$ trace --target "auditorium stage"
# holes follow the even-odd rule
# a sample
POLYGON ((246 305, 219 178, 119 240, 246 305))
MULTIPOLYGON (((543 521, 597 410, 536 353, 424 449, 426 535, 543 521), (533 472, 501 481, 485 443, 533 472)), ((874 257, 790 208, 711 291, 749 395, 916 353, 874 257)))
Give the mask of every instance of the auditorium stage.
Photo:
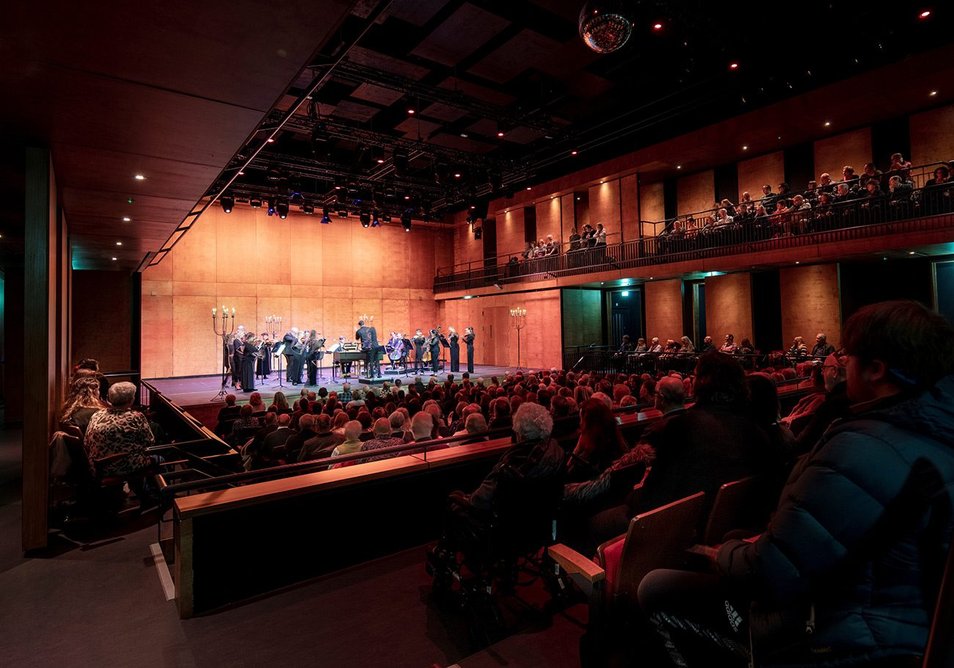
MULTIPOLYGON (((221 387, 221 375, 213 376, 196 376, 154 379, 144 379, 176 404, 180 406, 191 406, 214 401, 220 402, 225 401, 220 397, 216 397, 221 387)), ((368 385, 360 384, 358 378, 345 379, 339 376, 333 383, 330 376, 330 370, 324 369, 325 379, 314 386, 303 385, 291 386, 283 381, 283 386, 279 386, 277 372, 273 372, 263 383, 260 379, 255 389, 261 394, 266 404, 270 403, 275 392, 280 391, 284 392, 290 403, 300 394, 301 389, 316 390, 320 387, 324 387, 331 391, 340 391, 346 379, 350 384, 352 389, 368 389, 368 385)), ((483 379, 488 382, 493 375, 502 378, 515 368, 486 365, 475 365, 475 371, 471 376, 472 381, 483 379)), ((392 386, 395 379, 400 378, 403 385, 411 384, 417 376, 426 385, 433 376, 441 383, 447 379, 448 373, 442 372, 434 376, 423 374, 416 375, 412 373, 396 375, 384 374, 383 380, 392 386)), ((239 404, 247 402, 250 393, 237 392, 227 385, 226 392, 235 392, 239 404)), ((460 381, 461 373, 454 373, 455 380, 460 381)), ((373 386, 380 390, 380 383, 373 386)))

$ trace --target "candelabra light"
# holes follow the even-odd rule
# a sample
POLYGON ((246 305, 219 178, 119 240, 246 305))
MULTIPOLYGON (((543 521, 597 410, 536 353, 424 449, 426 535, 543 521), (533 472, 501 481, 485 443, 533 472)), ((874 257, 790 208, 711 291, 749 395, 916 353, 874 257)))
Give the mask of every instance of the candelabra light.
POLYGON ((374 317, 373 315, 363 314, 362 314, 359 319, 368 325, 373 321, 374 317))
POLYGON ((265 330, 270 334, 272 340, 274 341, 281 330, 282 317, 277 315, 268 315, 265 319, 266 326, 265 330))
POLYGON ((215 401, 227 394, 225 387, 230 371, 230 357, 228 347, 228 339, 234 333, 235 327, 235 317, 236 311, 233 306, 230 311, 224 304, 219 315, 216 307, 211 308, 213 332, 221 342, 222 365, 221 370, 221 382, 220 391, 209 401, 215 401), (217 322, 217 315, 221 319, 221 323, 217 322))
POLYGON ((526 325, 527 309, 520 307, 510 308, 511 326, 517 333, 517 370, 522 369, 521 362, 521 331, 526 325))

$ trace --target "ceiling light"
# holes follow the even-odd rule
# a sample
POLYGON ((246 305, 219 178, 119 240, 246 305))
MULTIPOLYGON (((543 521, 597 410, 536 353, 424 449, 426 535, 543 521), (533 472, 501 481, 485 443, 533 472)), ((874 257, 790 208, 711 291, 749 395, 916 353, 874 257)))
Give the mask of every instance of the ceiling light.
POLYGON ((302 212, 306 215, 314 215, 314 208, 313 204, 303 203, 301 207, 302 212))
POLYGON ((288 215, 289 211, 289 204, 287 198, 282 198, 277 201, 275 205, 275 209, 280 219, 286 219, 288 215))
POLYGON ((824 127, 830 127, 831 123, 830 121, 825 121, 824 123, 824 127))
POLYGON ((135 174, 134 179, 140 181, 142 181, 146 179, 146 177, 142 174, 135 174))
POLYGON ((454 175, 455 178, 459 178, 461 177, 461 173, 459 172, 455 172, 454 175))
POLYGON ((663 24, 659 22, 657 22, 653 24, 653 30, 657 31, 662 30, 663 26, 663 24))
POLYGON ((371 219, 371 228, 379 227, 380 225, 379 215, 377 211, 373 211, 371 219))
POLYGON ((111 257, 112 262, 113 261, 117 261, 118 258, 116 257, 111 257))
POLYGON ((348 217, 348 213, 347 209, 342 208, 338 210, 337 215, 342 218, 346 218, 348 217))
POLYGON ((261 208, 262 204, 262 199, 259 197, 251 197, 249 201, 250 207, 255 208, 261 208))
POLYGON ((505 132, 502 130, 498 130, 496 134, 497 134, 497 137, 503 137, 505 136, 505 132))
POLYGON ((416 112, 417 111, 413 108, 409 108, 408 107, 407 112, 410 115, 414 115, 416 112))
POLYGON ((330 224, 331 220, 330 216, 330 212, 328 208, 324 206, 323 210, 323 214, 321 220, 320 219, 321 224, 330 224))
POLYGON ((238 170, 238 175, 241 176, 245 175, 245 172, 241 170, 239 172, 238 170))
POLYGON ((363 209, 359 214, 359 219, 362 227, 367 228, 370 226, 371 219, 370 212, 363 209))
POLYGON ((116 241, 115 244, 117 246, 122 246, 123 244, 123 242, 121 241, 116 241))
POLYGON ((234 197, 229 195, 223 195, 220 199, 220 203, 224 212, 229 214, 233 210, 234 204, 234 197))
POLYGON ((573 150, 569 153, 573 156, 579 155, 577 150, 573 150))
POLYGON ((602 54, 611 53, 623 47, 631 36, 633 25, 633 20, 623 13, 621 6, 615 6, 610 3, 587 2, 580 11, 578 22, 578 32, 588 47, 595 52, 602 54))
POLYGON ((526 188, 527 191, 529 191, 533 189, 529 186, 527 187, 526 188))
POLYGON ((409 200, 411 199, 410 195, 405 195, 404 198, 405 200, 409 200))
POLYGON ((931 92, 930 90, 929 96, 933 96, 932 97, 937 95, 938 91, 934 90, 932 90, 931 92))
POLYGON ((749 149, 748 145, 743 145, 742 148, 743 151, 747 151, 749 149))
POLYGON ((401 222, 405 232, 410 232, 411 230, 412 219, 411 217, 410 210, 405 210, 401 216, 401 222))
POLYGON ((932 13, 931 10, 926 9, 920 12, 919 17, 922 21, 930 17, 932 13))
POLYGON ((124 221, 122 222, 131 222, 132 219, 128 216, 123 216, 122 220, 124 221))
POLYGON ((461 138, 468 138, 469 136, 467 133, 463 132, 461 132, 460 135, 461 138))
POLYGON ((677 165, 676 168, 677 170, 681 170, 682 169, 682 165, 677 165))
POLYGON ((736 70, 739 68, 739 64, 737 62, 733 62, 729 64, 729 69, 732 70, 736 70))
POLYGON ((914 251, 910 251, 909 250, 908 255, 914 255, 917 253, 914 251))
POLYGON ((795 261, 795 265, 799 265, 800 263, 800 261, 795 261))
POLYGON ((268 143, 274 143, 274 138, 270 137, 266 139, 267 144, 268 143))

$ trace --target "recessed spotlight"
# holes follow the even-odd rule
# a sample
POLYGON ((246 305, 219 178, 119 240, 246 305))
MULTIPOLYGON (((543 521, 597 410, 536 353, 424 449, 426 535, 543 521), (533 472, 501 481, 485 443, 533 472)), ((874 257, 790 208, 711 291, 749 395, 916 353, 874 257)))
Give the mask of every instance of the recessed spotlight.
POLYGON ((914 251, 910 251, 909 250, 908 255, 914 255, 917 253, 914 251))
POLYGON ((532 190, 533 189, 529 186, 525 189, 528 191, 532 190))
POLYGON ((931 10, 926 9, 920 12, 919 17, 922 20, 929 18, 932 14, 931 10))
POLYGON ((121 241, 117 241, 115 242, 116 246, 122 246, 123 244, 123 242, 121 241))
POLYGON ((123 216, 122 219, 123 222, 131 222, 131 217, 127 216, 123 216))
POLYGON ((274 143, 274 138, 270 137, 266 139, 267 144, 268 143, 274 143))
POLYGON ((503 137, 505 136, 505 132, 501 130, 498 130, 497 135, 497 137, 503 137))
POLYGON ((577 201, 581 201, 581 197, 577 197, 576 200, 577 201))
POLYGON ((467 138, 469 137, 468 133, 464 132, 461 132, 459 136, 462 138, 467 138))
POLYGON ((932 90, 931 92, 930 90, 929 96, 931 96, 932 97, 937 95, 938 91, 936 90, 932 90))
POLYGON ((416 112, 417 111, 413 108, 409 108, 408 107, 407 112, 410 115, 414 115, 416 112))
POLYGON ((378 164, 382 164, 386 161, 382 158, 378 158, 377 161, 378 164))
POLYGON ((676 165, 676 169, 679 170, 683 169, 682 168, 682 165, 676 165))
POLYGON ((739 64, 737 62, 733 62, 729 64, 729 69, 732 70, 736 70, 739 68, 739 64))
POLYGON ((411 199, 410 195, 405 195, 404 198, 405 200, 409 200, 411 199))
POLYGON ((140 181, 142 181, 146 179, 146 177, 142 174, 135 174, 134 179, 140 181))
POLYGON ((663 26, 663 24, 659 22, 657 22, 653 24, 653 30, 657 31, 662 30, 663 26))
POLYGON ((239 172, 238 170, 238 175, 241 176, 245 175, 245 172, 241 170, 239 172))
POLYGON ((747 145, 743 145, 742 148, 743 151, 747 151, 749 148, 749 146, 747 145))
POLYGON ((116 257, 111 257, 112 262, 113 261, 117 261, 118 258, 116 257))
POLYGON ((829 121, 825 121, 824 123, 824 127, 829 127, 831 126, 831 122, 829 121))
POLYGON ((780 135, 778 135, 777 138, 778 141, 782 140, 782 136, 780 135))
POLYGON ((799 265, 800 263, 800 261, 795 261, 795 265, 799 265))
POLYGON ((573 150, 569 153, 573 156, 579 155, 577 150, 573 150))
POLYGON ((461 173, 457 172, 455 172, 454 175, 455 178, 459 178, 461 177, 461 173))

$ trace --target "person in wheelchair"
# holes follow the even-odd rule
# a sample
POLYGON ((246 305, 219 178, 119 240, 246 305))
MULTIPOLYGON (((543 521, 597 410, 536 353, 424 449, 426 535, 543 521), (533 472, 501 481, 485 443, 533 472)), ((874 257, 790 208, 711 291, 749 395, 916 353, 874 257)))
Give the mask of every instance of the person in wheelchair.
POLYGON ((553 421, 548 411, 538 404, 523 403, 512 418, 516 441, 505 453, 476 490, 470 493, 455 491, 450 494, 443 535, 429 555, 430 568, 436 572, 466 564, 475 573, 499 560, 512 559, 540 548, 547 543, 553 517, 562 491, 564 464, 564 452, 551 436, 553 421))

